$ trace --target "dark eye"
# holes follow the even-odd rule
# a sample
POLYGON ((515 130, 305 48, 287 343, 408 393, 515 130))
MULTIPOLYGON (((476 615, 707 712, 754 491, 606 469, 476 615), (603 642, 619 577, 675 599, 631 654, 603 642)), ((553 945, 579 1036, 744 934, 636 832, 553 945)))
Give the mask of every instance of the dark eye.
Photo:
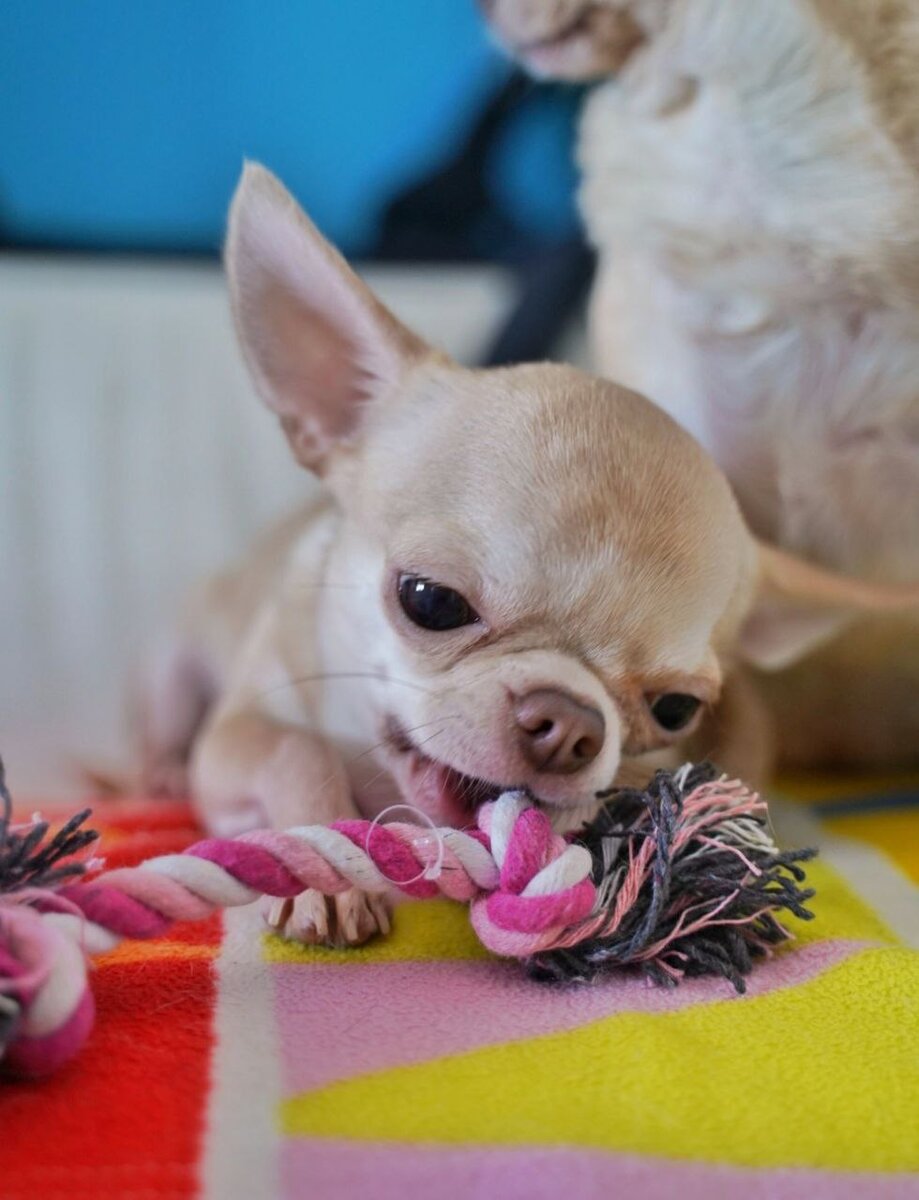
POLYGON ((478 622, 478 615, 461 594, 453 589, 422 577, 404 575, 399 578, 398 591, 399 601, 405 615, 415 624, 425 629, 437 632, 451 630, 478 622))
POLYGON ((650 709, 657 723, 667 732, 676 732, 685 728, 690 722, 701 706, 701 702, 696 696, 680 693, 668 693, 659 696, 650 703, 650 709))

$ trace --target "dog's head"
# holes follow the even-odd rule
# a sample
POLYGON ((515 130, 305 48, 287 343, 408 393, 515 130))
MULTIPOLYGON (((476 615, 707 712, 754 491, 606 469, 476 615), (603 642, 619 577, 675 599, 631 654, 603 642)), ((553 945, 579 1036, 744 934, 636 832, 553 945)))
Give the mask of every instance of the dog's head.
POLYGON ((674 0, 477 0, 501 45, 537 76, 571 80, 585 80, 606 76, 621 69, 634 52, 662 28, 674 0))
POLYGON ((501 787, 523 786, 549 808, 579 809, 613 780, 621 759, 677 743, 694 730, 704 709, 716 702, 726 666, 739 648, 777 666, 822 636, 859 600, 843 581, 758 547, 748 532, 724 476, 695 441, 654 405, 630 391, 566 367, 542 364, 485 371, 463 369, 423 343, 383 307, 265 169, 248 167, 233 203, 227 249, 230 289, 240 340, 258 391, 279 417, 298 461, 323 476, 343 512, 334 561, 348 571, 348 584, 333 608, 356 673, 373 675, 372 691, 385 764, 407 798, 443 820, 461 820, 465 806, 501 787))

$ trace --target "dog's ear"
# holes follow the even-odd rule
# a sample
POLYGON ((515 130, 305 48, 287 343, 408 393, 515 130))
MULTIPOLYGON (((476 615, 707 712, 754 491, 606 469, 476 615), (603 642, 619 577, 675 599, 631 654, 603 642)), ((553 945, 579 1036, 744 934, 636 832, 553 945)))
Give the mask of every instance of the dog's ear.
POLYGON ((260 395, 279 418, 298 461, 321 474, 333 449, 351 440, 359 429, 364 405, 396 386, 408 367, 429 352, 423 343, 399 323, 349 267, 343 258, 322 236, 275 176, 260 165, 247 164, 232 202, 225 255, 232 309, 244 357, 260 395))
POLYGON ((912 610, 919 616, 919 584, 880 584, 848 577, 808 563, 774 547, 760 544, 758 548, 759 568, 759 591, 740 633, 740 653, 745 660, 765 670, 778 670, 790 665, 835 636, 859 616, 906 613, 912 610))

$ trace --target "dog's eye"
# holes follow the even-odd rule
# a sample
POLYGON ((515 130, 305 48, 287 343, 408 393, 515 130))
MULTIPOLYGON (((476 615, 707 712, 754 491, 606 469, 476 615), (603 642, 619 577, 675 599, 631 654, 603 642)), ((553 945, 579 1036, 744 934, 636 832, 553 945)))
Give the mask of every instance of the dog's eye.
POLYGON ((650 710, 659 726, 669 732, 676 732, 686 728, 701 706, 701 701, 693 695, 681 693, 668 693, 656 697, 650 704, 650 710))
POLYGON ((425 629, 438 632, 450 630, 478 622, 478 615, 461 594, 453 589, 419 576, 404 575, 399 578, 398 591, 399 601, 405 615, 415 624, 425 629))

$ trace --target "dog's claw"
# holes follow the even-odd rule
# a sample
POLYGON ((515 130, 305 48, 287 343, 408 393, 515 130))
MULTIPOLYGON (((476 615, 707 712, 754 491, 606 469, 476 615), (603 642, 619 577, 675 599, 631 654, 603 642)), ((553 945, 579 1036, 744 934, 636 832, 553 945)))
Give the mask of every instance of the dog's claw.
POLYGON ((328 898, 312 888, 293 899, 279 899, 272 902, 266 913, 266 923, 282 937, 307 945, 323 944, 341 948, 363 944, 377 933, 387 934, 390 928, 389 913, 384 899, 353 889, 328 898))
POLYGON ((378 933, 386 934, 389 930, 390 924, 385 902, 379 897, 369 895, 356 889, 351 889, 332 898, 334 910, 334 945, 341 947, 361 945, 378 933))
POLYGON ((371 895, 367 897, 372 917, 380 934, 384 936, 388 935, 391 930, 391 923, 389 909, 385 900, 381 897, 377 895, 371 895))
POLYGON ((282 931, 292 908, 293 900, 283 898, 273 898, 268 905, 265 915, 265 920, 269 927, 278 932, 282 931))

